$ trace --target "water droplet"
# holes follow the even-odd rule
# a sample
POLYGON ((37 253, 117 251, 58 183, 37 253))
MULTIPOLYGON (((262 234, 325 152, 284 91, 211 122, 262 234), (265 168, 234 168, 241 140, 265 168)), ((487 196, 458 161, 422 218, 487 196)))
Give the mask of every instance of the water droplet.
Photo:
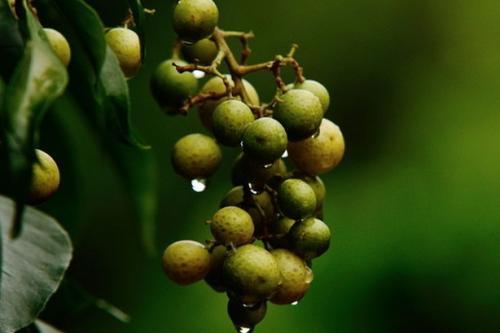
POLYGON ((240 144, 241 147, 245 146, 244 145, 243 141, 241 141, 240 144))
POLYGON ((318 129, 312 136, 312 138, 317 138, 320 134, 320 128, 318 128, 318 129))
POLYGON ((248 183, 248 187, 250 191, 253 195, 257 195, 261 193, 262 191, 263 190, 256 185, 251 183, 248 183))
POLYGON ((250 333, 254 330, 253 329, 252 327, 240 326, 238 327, 236 327, 238 333, 250 333))
POLYGON ((299 301, 294 301, 296 302, 292 302, 291 305, 294 306, 298 305, 299 301))
POLYGON ((195 179, 191 180, 191 186, 193 191, 196 192, 201 192, 205 191, 206 187, 207 187, 207 183, 206 179, 196 178, 198 179, 195 179))
POLYGON ((245 308, 252 308, 256 306, 258 304, 256 303, 242 303, 242 306, 245 308))
POLYGON ((281 157, 282 158, 284 159, 288 157, 288 152, 289 151, 285 150, 281 157))
POLYGON ((268 163, 270 164, 266 164, 262 167, 264 167, 264 169, 268 169, 268 168, 272 167, 273 163, 268 163))
POLYGON ((305 282, 306 284, 310 284, 313 280, 314 276, 312 269, 311 269, 308 267, 306 267, 306 273, 305 282))
POLYGON ((180 42, 184 45, 189 46, 194 44, 194 42, 183 40, 180 42))
POLYGON ((198 79, 203 79, 201 78, 205 77, 205 72, 199 70, 195 70, 192 72, 195 78, 198 79))

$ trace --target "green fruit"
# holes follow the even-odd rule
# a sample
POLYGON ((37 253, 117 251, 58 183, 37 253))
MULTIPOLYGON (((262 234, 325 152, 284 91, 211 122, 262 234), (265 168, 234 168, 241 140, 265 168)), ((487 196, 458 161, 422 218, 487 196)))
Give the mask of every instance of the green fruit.
POLYGON ((175 7, 173 15, 173 28, 181 39, 188 42, 195 42, 207 37, 212 34, 218 22, 218 17, 219 15, 217 5, 211 0, 180 0, 175 7))
POLYGON ((217 169, 222 158, 221 151, 215 140, 208 136, 198 133, 187 135, 177 141, 173 148, 172 159, 173 167, 178 174, 189 180, 196 179, 205 179, 211 176, 217 169))
POLYGON ((281 276, 277 262, 272 255, 266 250, 260 247, 249 244, 238 248, 225 259, 223 270, 223 275, 225 283, 230 295, 245 304, 254 304, 271 297, 278 287, 281 282, 281 276))
POLYGON ((255 120, 255 118, 251 110, 247 105, 240 101, 235 99, 231 99, 222 102, 217 106, 213 114, 213 132, 217 140, 221 143, 228 146, 239 146, 241 141, 242 136, 245 129, 248 125, 255 120))
POLYGON ((138 35, 132 30, 121 27, 113 28, 107 31, 105 35, 106 41, 109 46, 115 54, 118 60, 123 73, 124 73, 125 77, 130 78, 136 75, 141 65, 141 47, 138 35))
POLYGON ((296 220, 285 217, 283 217, 270 224, 269 232, 274 236, 270 241, 271 245, 276 248, 288 248, 289 246, 288 237, 288 233, 291 228, 296 222, 296 220))
POLYGON ((345 146, 344 139, 339 127, 327 119, 323 119, 318 135, 298 142, 290 142, 288 146, 289 157, 300 170, 310 175, 315 175, 329 171, 339 164, 344 154, 345 146))
POLYGON ((198 281, 204 278, 208 272, 210 267, 210 254, 203 244, 194 241, 186 240, 178 241, 168 246, 163 253, 162 260, 163 268, 166 275, 174 282, 180 285, 187 285, 198 281))
POLYGON ((278 288, 276 293, 271 297, 271 302, 277 304, 290 304, 303 298, 303 297, 308 290, 313 277, 312 271, 307 266, 304 260, 289 250, 283 249, 277 249, 270 252, 278 264, 282 277, 282 282, 278 288))
POLYGON ((278 202, 281 212, 288 217, 296 220, 305 218, 313 214, 316 208, 316 197, 312 188, 305 182, 299 179, 287 179, 279 186, 278 193, 278 202))
POLYGON ((253 194, 249 193, 246 197, 243 186, 237 186, 230 190, 221 201, 220 207, 235 206, 242 208, 251 216, 255 229, 254 233, 256 236, 260 236, 266 223, 274 220, 276 216, 276 212, 271 195, 266 190, 258 194, 253 194))
POLYGON ((223 270, 223 266, 227 253, 226 247, 222 245, 216 245, 210 252, 210 267, 209 271, 205 277, 205 282, 211 286, 215 291, 219 292, 223 292, 226 290, 225 286, 223 282, 223 275, 222 277, 223 270))
POLYGON ((266 302, 262 302, 251 306, 246 306, 235 300, 229 299, 227 310, 229 316, 233 323, 236 328, 247 328, 251 329, 264 319, 267 310, 267 306, 266 302))
POLYGON ((316 208, 318 211, 323 205, 323 204, 326 194, 326 190, 325 186, 323 182, 319 176, 309 176, 309 175, 298 172, 294 174, 298 178, 306 182, 313 190, 315 194, 316 198, 317 207, 316 208))
POLYGON ((284 177, 287 173, 286 163, 280 158, 270 165, 266 165, 258 162, 244 154, 240 153, 234 162, 231 176, 233 185, 245 185, 252 184, 253 187, 260 188, 265 184, 269 182, 273 177, 280 178, 284 177))
POLYGON ((216 57, 218 53, 218 49, 216 45, 212 40, 207 38, 200 40, 191 45, 182 45, 182 53, 187 61, 194 63, 199 63, 203 65, 210 65, 216 57))
POLYGON ((299 89, 291 89, 281 96, 276 108, 274 109, 273 117, 281 123, 286 130, 288 137, 291 141, 301 140, 309 137, 316 133, 321 123, 323 115, 323 110, 320 101, 315 95, 308 91, 299 89))
POLYGON ((320 83, 316 81, 312 80, 306 80, 301 83, 297 83, 294 85, 294 89, 301 89, 306 90, 314 94, 319 100, 322 106, 323 114, 327 111, 330 104, 330 97, 327 89, 320 83))
POLYGON ((317 257, 326 252, 329 247, 331 235, 330 230, 326 224, 317 218, 309 218, 293 225, 289 232, 289 236, 288 236, 291 248, 294 252, 306 259, 311 259, 317 257))
POLYGON ((169 59, 162 62, 156 69, 151 79, 150 86, 152 94, 155 99, 160 106, 165 109, 167 113, 176 113, 178 108, 182 106, 186 99, 195 94, 198 88, 198 82, 194 75, 189 72, 179 73, 173 64, 176 64, 182 66, 188 64, 183 61, 176 59, 169 59))
MULTIPOLYGON (((212 129, 212 116, 215 109, 218 104, 223 100, 225 100, 225 98, 218 100, 209 100, 200 105, 198 111, 200 119, 203 125, 208 129, 212 129)), ((222 79, 218 77, 213 77, 205 83, 205 85, 201 88, 200 93, 211 93, 218 94, 223 93, 227 90, 222 79)), ((255 105, 260 105, 260 100, 257 92, 253 86, 247 81, 243 78, 242 82, 249 99, 250 104, 255 105)), ((229 74, 225 76, 228 79, 231 86, 234 86, 234 83, 229 74)), ((239 99, 239 96, 234 97, 239 99)))
POLYGON ((49 43, 51 47, 56 55, 66 67, 67 67, 71 59, 71 49, 67 40, 59 31, 49 28, 43 28, 44 31, 47 37, 49 43))
POLYGON ((36 156, 38 161, 33 164, 32 169, 32 178, 30 187, 27 198, 27 202, 31 204, 39 204, 44 202, 47 200, 58 190, 60 182, 60 175, 58 167, 56 163, 51 156, 41 150, 36 149, 36 156))
POLYGON ((243 134, 242 140, 243 146, 243 151, 250 157, 262 163, 272 163, 282 156, 287 147, 287 134, 281 124, 277 121, 271 118, 260 118, 248 125, 243 134))
POLYGON ((215 213, 211 220, 210 225, 211 232, 215 239, 219 242, 226 245, 232 244, 237 246, 249 243, 253 240, 254 226, 251 216, 244 210, 235 206, 228 206, 220 209, 215 213))

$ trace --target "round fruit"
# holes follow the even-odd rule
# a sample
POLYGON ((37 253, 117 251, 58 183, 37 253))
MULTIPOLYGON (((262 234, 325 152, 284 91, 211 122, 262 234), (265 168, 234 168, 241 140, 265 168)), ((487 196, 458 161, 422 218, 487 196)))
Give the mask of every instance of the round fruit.
POLYGON ((330 97, 327 89, 320 83, 316 81, 312 80, 306 80, 301 83, 297 83, 294 85, 294 89, 301 89, 306 90, 314 94, 319 100, 322 106, 323 114, 327 111, 330 104, 330 97))
POLYGON ((205 282, 211 286, 215 291, 220 292, 224 292, 226 289, 224 285, 223 280, 222 274, 224 261, 226 257, 227 253, 226 247, 222 245, 216 245, 210 252, 210 267, 209 271, 205 277, 205 282))
POLYGON ((287 217, 298 220, 309 216, 313 214, 316 208, 316 196, 312 188, 305 182, 299 179, 286 179, 280 186, 278 190, 278 202, 281 212, 287 217))
POLYGON ((267 310, 267 306, 266 302, 262 302, 251 306, 246 306, 235 300, 229 299, 227 310, 229 316, 233 323, 235 327, 240 328, 252 328, 264 319, 267 310))
POLYGON ((298 142, 290 142, 288 146, 288 152, 291 159, 298 168, 304 172, 311 175, 315 175, 329 171, 338 165, 342 159, 345 148, 344 139, 338 126, 329 120, 323 119, 318 135, 298 142))
POLYGON ((217 140, 224 145, 236 147, 240 145, 242 136, 245 129, 248 125, 255 120, 254 116, 251 110, 247 105, 240 101, 235 99, 231 99, 222 102, 217 106, 213 114, 213 132, 217 140))
POLYGON ((229 292, 232 297, 237 299, 244 304, 254 304, 270 297, 277 289, 281 281, 281 276, 277 262, 272 255, 266 250, 260 247, 249 244, 240 247, 227 257, 224 263, 223 273, 224 281, 229 292))
POLYGON ((227 245, 231 244, 237 246, 249 243, 252 241, 254 232, 254 225, 251 216, 244 210, 235 206, 228 206, 220 209, 215 213, 211 220, 210 227, 212 233, 216 240, 221 243, 227 245))
POLYGON ((242 140, 243 146, 243 151, 250 157, 262 163, 272 163, 281 157, 287 148, 287 134, 281 124, 273 118, 259 118, 247 126, 243 134, 242 140))
POLYGON ((48 41, 57 57, 61 60, 63 64, 67 67, 71 59, 71 50, 69 44, 67 40, 59 31, 49 28, 44 28, 44 31, 47 37, 48 41))
POLYGON ((222 158, 221 151, 215 140, 208 136, 198 133, 187 135, 177 141, 173 148, 172 159, 173 167, 178 174, 190 180, 195 179, 205 179, 211 176, 217 169, 222 158))
POLYGON ((261 187, 274 177, 283 177, 286 175, 287 171, 286 165, 282 159, 279 159, 270 165, 265 165, 254 160, 241 152, 234 162, 231 176, 233 185, 246 185, 251 184, 255 187, 261 187))
POLYGON ((286 130, 288 137, 291 141, 301 140, 309 137, 316 133, 321 123, 323 115, 323 110, 319 99, 312 93, 306 90, 298 89, 291 89, 281 96, 276 108, 272 116, 281 123, 286 130))
POLYGON ((188 61, 193 63, 197 62, 203 65, 210 65, 217 55, 218 51, 216 44, 212 40, 205 38, 191 45, 183 45, 182 50, 183 55, 188 61))
POLYGON ((36 156, 38 161, 33 164, 32 171, 32 178, 30 187, 27 198, 27 202, 31 204, 39 204, 46 201, 48 199, 56 192, 59 187, 60 181, 60 175, 58 167, 56 163, 51 156, 41 150, 36 149, 36 156))
POLYGON ((299 257, 291 251, 284 249, 276 249, 271 252, 278 264, 282 277, 282 283, 278 288, 276 293, 272 296, 271 301, 276 304, 290 304, 299 300, 302 299, 306 292, 307 292, 312 281, 312 271, 307 266, 303 259, 299 257))
POLYGON ((208 272, 210 267, 210 255, 207 249, 201 243, 189 240, 184 240, 173 243, 166 248, 163 254, 162 261, 164 272, 172 281, 180 285, 187 285, 198 281, 204 278, 208 272))
POLYGON ((207 37, 212 34, 218 22, 218 17, 219 15, 217 5, 211 0, 180 0, 175 7, 173 15, 173 28, 181 39, 188 42, 195 42, 207 37))
MULTIPOLYGON (((209 100, 200 105, 198 110, 199 116, 204 126, 208 129, 212 129, 212 116, 214 111, 216 107, 222 100, 209 100)), ((201 88, 200 93, 211 93, 218 94, 223 93, 227 90, 222 79, 218 77, 213 77, 205 83, 203 87, 201 88)), ((247 80, 243 79, 242 82, 249 99, 249 103, 253 105, 260 105, 260 100, 257 92, 255 89, 247 80)), ((229 81, 230 85, 234 87, 234 83, 229 74, 225 76, 229 81)), ((235 98, 239 98, 239 96, 235 98)), ((225 98, 221 99, 224 100, 225 98)))
POLYGON ((141 65, 141 47, 138 35, 132 30, 121 27, 113 28, 107 31, 105 36, 107 43, 115 54, 118 60, 123 73, 124 73, 125 77, 130 78, 136 75, 141 65))
POLYGON ((309 218, 293 225, 289 232, 289 240, 292 250, 306 259, 311 259, 319 256, 325 252, 329 247, 331 235, 330 230, 326 224, 317 218, 309 218))
POLYGON ((270 241, 271 245, 276 248, 289 248, 288 237, 288 233, 291 228, 296 222, 296 220, 285 217, 283 217, 273 222, 270 226, 270 231, 273 237, 270 241))
POLYGON ((295 173, 296 177, 306 182, 313 190, 315 194, 316 198, 317 207, 315 208, 319 209, 322 207, 326 194, 326 190, 325 186, 323 182, 319 176, 311 176, 304 174, 299 173, 295 173))
POLYGON ((194 75, 189 72, 179 73, 175 67, 174 63, 181 66, 186 65, 184 61, 176 59, 169 59, 162 62, 156 69, 151 79, 150 85, 153 97, 162 108, 165 108, 167 113, 175 113, 177 108, 181 107, 185 100, 189 97, 195 94, 198 88, 198 82, 194 75))

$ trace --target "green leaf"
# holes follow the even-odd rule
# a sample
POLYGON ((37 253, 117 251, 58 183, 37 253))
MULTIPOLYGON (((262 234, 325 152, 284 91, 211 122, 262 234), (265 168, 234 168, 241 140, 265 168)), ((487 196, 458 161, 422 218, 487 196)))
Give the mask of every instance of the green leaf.
POLYGON ((0 140, 2 144, 0 153, 5 159, 9 184, 8 192, 16 201, 17 208, 15 213, 13 234, 16 235, 20 230, 22 213, 32 174, 32 165, 36 159, 34 147, 38 138, 38 129, 45 112, 55 99, 63 93, 67 84, 67 73, 64 66, 54 53, 47 40, 43 29, 24 2, 24 6, 18 6, 21 10, 21 27, 27 39, 23 55, 7 87, 5 100, 0 116, 0 140))
POLYGON ((0 76, 7 82, 10 78, 18 62, 22 56, 24 47, 24 43, 23 38, 19 30, 18 21, 13 15, 7 0, 0 0, 0 52, 2 61, 0 61, 0 76))
POLYGON ((133 16, 135 25, 134 29, 138 35, 140 39, 141 45, 141 57, 144 62, 145 55, 145 34, 144 29, 145 13, 144 8, 140 0, 128 0, 129 6, 133 16))
POLYGON ((25 212, 23 233, 16 239, 10 239, 5 232, 10 226, 10 218, 14 212, 15 206, 10 199, 0 196, 0 226, 2 230, 3 252, 2 281, 1 287, 2 295, 0 299, 0 332, 9 333, 17 331, 33 322, 44 307, 50 297, 59 286, 72 257, 72 247, 70 239, 62 227, 51 217, 29 206, 25 212))

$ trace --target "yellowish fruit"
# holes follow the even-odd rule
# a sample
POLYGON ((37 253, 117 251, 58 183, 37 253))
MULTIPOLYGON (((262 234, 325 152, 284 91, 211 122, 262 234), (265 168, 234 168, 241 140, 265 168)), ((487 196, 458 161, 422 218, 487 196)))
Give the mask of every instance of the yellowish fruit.
POLYGON ((135 32, 129 29, 121 27, 109 29, 105 36, 107 43, 115 54, 119 62, 125 77, 130 78, 136 75, 141 65, 141 49, 139 37, 135 32))
POLYGON ((51 156, 41 150, 36 149, 36 153, 38 161, 33 166, 33 172, 30 189, 28 195, 27 201, 31 204, 39 204, 44 202, 52 196, 57 190, 60 184, 60 175, 58 167, 56 163, 51 156))
POLYGON ((64 36, 58 31, 50 28, 44 28, 45 33, 50 44, 54 52, 61 61, 67 67, 71 59, 71 50, 68 42, 64 36))

